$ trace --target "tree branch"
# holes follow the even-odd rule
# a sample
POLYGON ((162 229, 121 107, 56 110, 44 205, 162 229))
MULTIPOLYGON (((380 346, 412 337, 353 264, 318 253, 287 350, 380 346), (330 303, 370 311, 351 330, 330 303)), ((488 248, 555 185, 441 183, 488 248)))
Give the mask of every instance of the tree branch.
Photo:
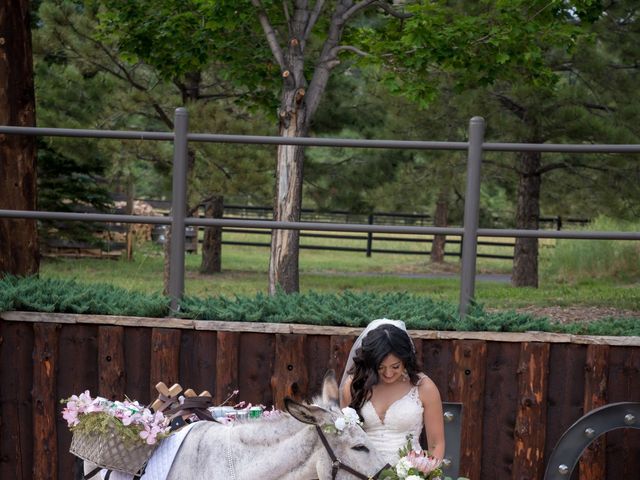
POLYGON ((364 0, 357 3, 350 8, 342 15, 341 20, 345 24, 349 19, 362 10, 366 8, 375 3, 377 3, 376 0, 364 0))
POLYGON ((301 40, 301 50, 304 51, 304 48, 309 37, 319 17, 324 6, 325 0, 317 0, 312 11, 310 16, 302 39, 301 40))
POLYGON ((265 10, 260 0, 252 0, 252 3, 258 12, 258 17, 266 37, 274 58, 283 71, 285 67, 284 55, 276 37, 275 31, 271 25, 265 10))
POLYGON ((342 45, 344 46, 338 46, 332 49, 332 54, 337 57, 338 54, 342 51, 350 51, 357 54, 357 55, 365 57, 370 55, 368 53, 361 50, 354 46, 346 45, 342 45))
POLYGON ((413 17, 413 15, 409 13, 404 13, 394 10, 392 6, 387 3, 383 1, 375 1, 375 5, 389 14, 397 18, 403 19, 407 19, 413 17))
POLYGON ((526 117, 526 109, 511 99, 504 95, 497 93, 492 94, 497 97, 501 104, 519 118, 519 119, 524 121, 526 117))

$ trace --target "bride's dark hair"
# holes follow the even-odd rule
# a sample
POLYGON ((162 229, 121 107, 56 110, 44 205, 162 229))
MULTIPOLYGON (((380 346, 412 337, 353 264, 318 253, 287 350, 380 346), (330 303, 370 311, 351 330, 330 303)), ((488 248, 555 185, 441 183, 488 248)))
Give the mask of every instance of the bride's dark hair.
POLYGON ((413 344, 407 332, 391 324, 384 324, 372 330, 363 338, 361 347, 357 350, 353 360, 354 364, 348 373, 352 378, 350 389, 352 399, 349 406, 358 411, 371 396, 373 387, 378 381, 378 368, 387 355, 393 354, 402 361, 412 384, 416 385, 419 380, 417 360, 413 344))

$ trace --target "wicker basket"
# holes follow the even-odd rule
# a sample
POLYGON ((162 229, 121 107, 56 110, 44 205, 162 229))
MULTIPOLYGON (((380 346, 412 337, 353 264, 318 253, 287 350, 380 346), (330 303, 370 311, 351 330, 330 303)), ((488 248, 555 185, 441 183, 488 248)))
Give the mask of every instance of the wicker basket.
POLYGON ((106 469, 119 471, 135 475, 143 468, 158 444, 150 445, 141 443, 133 445, 125 445, 112 427, 110 432, 97 434, 85 432, 74 432, 69 452, 106 469))

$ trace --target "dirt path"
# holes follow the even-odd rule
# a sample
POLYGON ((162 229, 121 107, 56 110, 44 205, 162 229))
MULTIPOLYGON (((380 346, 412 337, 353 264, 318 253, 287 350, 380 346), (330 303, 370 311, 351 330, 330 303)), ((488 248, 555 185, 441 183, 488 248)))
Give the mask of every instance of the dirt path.
MULTIPOLYGON (((574 323, 584 321, 586 322, 608 317, 640 319, 640 311, 625 310, 607 307, 573 307, 553 306, 547 307, 532 306, 528 307, 521 307, 514 310, 519 313, 525 313, 541 317, 546 317, 555 322, 560 323, 574 323)), ((486 309, 489 311, 497 311, 494 309, 486 309)))

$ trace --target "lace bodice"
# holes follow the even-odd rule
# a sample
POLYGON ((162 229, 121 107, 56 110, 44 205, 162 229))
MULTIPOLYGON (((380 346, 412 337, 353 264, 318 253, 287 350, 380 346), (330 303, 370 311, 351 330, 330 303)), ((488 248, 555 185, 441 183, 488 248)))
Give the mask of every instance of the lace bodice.
POLYGON ((423 407, 419 396, 418 387, 414 386, 402 397, 391 404, 387 410, 382 421, 370 400, 363 405, 360 412, 364 421, 364 428, 375 448, 389 464, 395 465, 399 459, 398 450, 406 444, 407 436, 412 434, 413 449, 420 449, 419 437, 423 427, 423 407))

